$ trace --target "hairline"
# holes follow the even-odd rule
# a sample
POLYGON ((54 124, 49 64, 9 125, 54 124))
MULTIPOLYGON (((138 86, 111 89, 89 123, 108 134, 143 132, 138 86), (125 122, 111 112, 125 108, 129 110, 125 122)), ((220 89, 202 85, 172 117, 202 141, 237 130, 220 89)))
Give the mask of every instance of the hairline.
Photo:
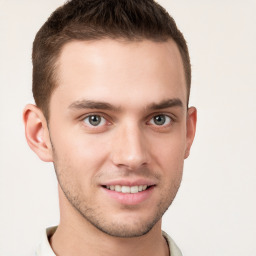
POLYGON ((58 83, 58 72, 60 64, 60 59, 61 55, 63 52, 65 47, 73 42, 96 42, 109 39, 115 41, 122 43, 127 43, 138 42, 149 41, 157 43, 161 43, 168 42, 168 41, 173 42, 176 46, 180 55, 180 56, 182 63, 183 73, 185 81, 186 91, 186 104, 188 109, 188 107, 190 94, 190 86, 191 86, 187 81, 187 77, 185 68, 185 64, 183 58, 183 54, 181 49, 175 40, 175 39, 170 36, 166 37, 167 38, 162 37, 156 38, 153 37, 139 36, 134 35, 134 37, 114 36, 100 36, 97 38, 88 38, 83 39, 71 38, 63 43, 56 53, 52 58, 51 61, 52 68, 51 77, 51 83, 53 84, 53 88, 47 100, 46 101, 46 108, 42 109, 41 109, 45 117, 47 122, 49 122, 50 118, 50 102, 53 94, 56 89, 60 86, 58 83))

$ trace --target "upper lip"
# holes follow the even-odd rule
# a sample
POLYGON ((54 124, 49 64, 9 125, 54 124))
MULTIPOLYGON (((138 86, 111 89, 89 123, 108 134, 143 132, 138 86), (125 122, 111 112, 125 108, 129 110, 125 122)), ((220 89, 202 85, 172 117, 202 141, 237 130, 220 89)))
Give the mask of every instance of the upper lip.
POLYGON ((156 182, 152 180, 146 179, 126 180, 128 179, 117 179, 119 180, 108 181, 101 184, 103 186, 119 185, 124 186, 135 186, 144 185, 151 186, 156 185, 156 182))

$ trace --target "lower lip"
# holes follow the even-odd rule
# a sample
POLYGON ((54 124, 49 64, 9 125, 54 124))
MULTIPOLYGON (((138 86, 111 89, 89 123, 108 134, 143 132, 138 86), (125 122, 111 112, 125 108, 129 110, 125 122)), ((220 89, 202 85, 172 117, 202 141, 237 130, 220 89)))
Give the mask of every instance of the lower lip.
POLYGON ((147 200, 151 195, 154 189, 154 186, 151 186, 151 187, 143 191, 136 193, 124 193, 113 191, 103 187, 102 188, 108 196, 112 198, 116 201, 122 204, 129 205, 136 205, 141 203, 147 200))

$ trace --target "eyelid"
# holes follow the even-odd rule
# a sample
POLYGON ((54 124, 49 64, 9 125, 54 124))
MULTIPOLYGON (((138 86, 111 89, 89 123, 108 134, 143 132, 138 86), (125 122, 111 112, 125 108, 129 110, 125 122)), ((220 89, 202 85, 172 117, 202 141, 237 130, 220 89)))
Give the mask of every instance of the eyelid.
POLYGON ((149 121, 153 118, 160 115, 163 115, 170 118, 172 122, 174 122, 178 119, 177 118, 174 114, 163 112, 156 112, 151 114, 145 119, 149 120, 147 122, 149 121))
POLYGON ((93 116, 89 116, 85 117, 83 121, 87 126, 96 128, 97 127, 104 127, 102 126, 106 125, 107 121, 104 117, 96 115, 92 115, 93 116), (95 117, 97 116, 99 119, 99 123, 96 125, 91 124, 90 121, 91 121, 90 119, 91 117, 95 117))
MULTIPOLYGON (((114 121, 112 117, 111 118, 108 114, 101 112, 90 112, 80 116, 79 119, 81 122, 86 118, 95 115, 97 115, 105 119, 106 121, 106 125, 100 126, 98 126, 98 128, 106 126, 113 124, 114 121)), ((171 125, 175 122, 177 122, 177 116, 171 113, 161 112, 156 112, 152 113, 145 118, 146 124, 148 124, 150 120, 156 116, 161 115, 167 116, 167 117, 171 119, 170 125, 171 125)), ((94 126, 89 126, 93 129, 97 129, 97 126, 93 127, 94 126)), ((163 125, 162 128, 165 127, 169 126, 167 125, 163 125)), ((87 127, 89 127, 88 125, 87 127)))
POLYGON ((153 116, 149 121, 149 122, 151 125, 155 125, 160 127, 164 127, 170 125, 173 121, 169 116, 165 115, 155 115, 157 116, 153 116), (155 121, 154 118, 158 116, 164 116, 165 118, 165 123, 167 120, 168 123, 167 124, 159 125, 155 124, 154 121, 155 121))
POLYGON ((112 122, 112 119, 110 116, 105 113, 101 112, 91 112, 84 114, 79 117, 80 120, 83 120, 88 117, 96 115, 97 116, 103 117, 104 118, 110 122, 112 122), (109 121, 110 119, 111 121, 109 121))
POLYGON ((100 116, 100 117, 105 119, 106 120, 106 124, 101 126, 86 126, 89 127, 93 129, 96 129, 102 127, 107 126, 111 124, 112 124, 113 121, 111 117, 108 115, 104 113, 100 112, 91 112, 86 114, 85 114, 80 117, 79 119, 80 121, 84 121, 87 118, 91 116, 100 116))

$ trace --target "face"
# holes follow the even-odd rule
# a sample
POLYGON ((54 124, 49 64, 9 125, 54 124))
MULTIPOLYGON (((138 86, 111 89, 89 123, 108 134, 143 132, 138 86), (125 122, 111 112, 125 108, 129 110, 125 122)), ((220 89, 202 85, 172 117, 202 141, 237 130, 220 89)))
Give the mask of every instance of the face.
POLYGON ((184 157, 186 158, 194 136, 195 110, 186 108, 187 97, 185 80, 182 62, 178 49, 174 42, 170 41, 161 43, 148 41, 133 42, 115 41, 110 39, 90 42, 72 42, 65 45, 58 62, 58 86, 52 95, 50 103, 49 133, 52 147, 53 161, 60 186, 63 192, 61 196, 86 220, 102 231, 113 236, 124 237, 133 237, 145 234, 158 222, 173 200, 181 183, 184 157))

